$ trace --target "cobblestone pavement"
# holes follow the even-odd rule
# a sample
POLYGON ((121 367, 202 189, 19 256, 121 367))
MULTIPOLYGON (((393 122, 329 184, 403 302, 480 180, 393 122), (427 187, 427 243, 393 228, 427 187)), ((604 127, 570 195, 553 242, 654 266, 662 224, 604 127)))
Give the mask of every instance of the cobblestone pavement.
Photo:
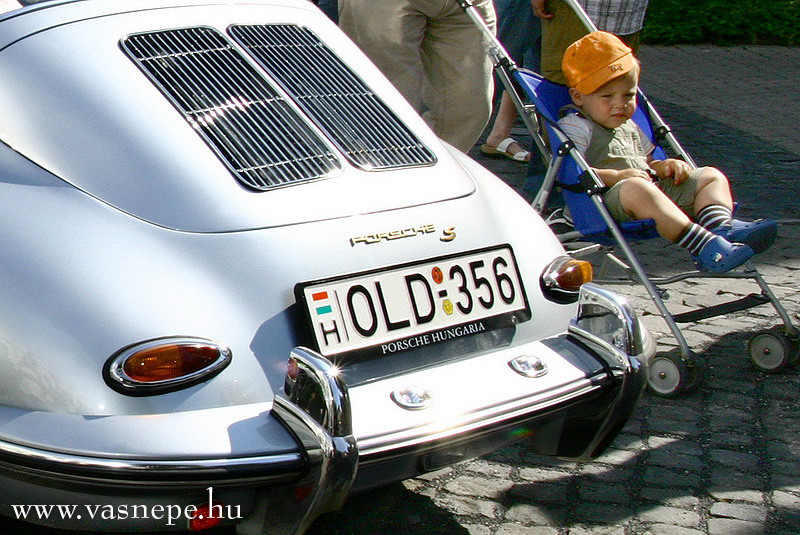
MULTIPOLYGON (((787 535, 800 533, 800 410, 797 401, 800 378, 797 367, 772 376, 754 372, 744 352, 750 334, 779 323, 772 307, 762 307, 685 326, 683 333, 707 365, 704 384, 695 392, 670 401, 646 393, 637 413, 606 454, 593 463, 564 463, 533 455, 520 445, 350 499, 339 514, 318 519, 309 535, 622 535, 787 535)), ((778 243, 758 258, 757 266, 796 322, 800 324, 800 253, 797 174, 800 167, 800 106, 792 96, 800 81, 800 47, 644 47, 641 53, 644 69, 643 87, 697 161, 723 169, 732 179, 743 217, 769 216, 781 220, 778 243)), ((674 314, 695 303, 708 303, 757 291, 746 282, 727 279, 674 285, 668 305, 674 314)), ((648 312, 653 308, 640 290, 623 286, 617 290, 628 296, 665 350, 675 345, 662 319, 648 312)), ((663 248, 664 243, 657 240, 637 249, 646 266, 688 268, 686 253, 663 248)), ((476 149, 472 155, 524 194, 524 166, 508 161, 482 159, 476 149)), ((0 521, 2 533, 59 534, 72 533, 0 521)), ((216 535, 233 535, 232 527, 210 531, 216 535)), ((524 129, 514 133, 523 139, 524 129)))
MULTIPOLYGON (((522 444, 348 501, 340 515, 319 520, 312 529, 312 535, 404 533, 408 534, 531 535, 784 535, 800 533, 800 409, 797 403, 800 376, 796 367, 771 376, 754 371, 746 355, 746 339, 755 332, 781 323, 769 305, 681 327, 691 346, 706 363, 705 383, 694 393, 670 400, 645 394, 638 412, 606 454, 593 463, 561 463, 527 453, 522 444)), ((790 97, 800 82, 800 47, 743 47, 682 46, 642 48, 643 88, 697 162, 719 167, 731 177, 743 218, 767 216, 781 220, 778 243, 757 259, 756 266, 787 309, 793 321, 799 324, 800 214, 797 209, 800 163, 800 106, 790 97)), ((699 303, 708 304, 759 291, 750 281, 718 279, 672 285, 667 305, 674 314, 699 303)), ((615 289, 628 296, 665 351, 676 345, 661 317, 649 313, 654 308, 641 289, 623 286, 615 289)), ((687 254, 654 240, 636 249, 646 266, 673 269, 689 269, 687 254)), ((472 155, 524 194, 524 166, 509 161, 487 160, 475 149, 472 155)), ((519 128, 514 134, 522 139, 526 132, 519 128)))

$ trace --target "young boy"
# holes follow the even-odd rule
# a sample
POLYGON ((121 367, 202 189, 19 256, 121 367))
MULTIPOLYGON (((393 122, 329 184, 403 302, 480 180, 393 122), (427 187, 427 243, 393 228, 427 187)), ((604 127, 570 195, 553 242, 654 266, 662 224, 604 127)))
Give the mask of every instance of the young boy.
POLYGON ((766 249, 774 242, 777 231, 777 223, 770 220, 747 222, 732 219, 732 197, 727 177, 712 166, 693 169, 684 161, 675 159, 655 160, 651 154, 654 148, 649 139, 631 119, 636 107, 639 66, 630 49, 611 33, 598 31, 588 34, 571 45, 565 53, 562 65, 576 113, 570 113, 558 121, 560 126, 608 188, 603 200, 616 221, 652 218, 661 236, 688 249, 698 269, 720 274, 741 265, 753 255, 766 249))

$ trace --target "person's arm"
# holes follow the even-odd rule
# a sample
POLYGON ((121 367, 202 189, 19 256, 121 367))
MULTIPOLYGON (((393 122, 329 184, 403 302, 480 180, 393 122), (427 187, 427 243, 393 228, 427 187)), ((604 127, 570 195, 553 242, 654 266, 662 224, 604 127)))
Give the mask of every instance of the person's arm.
POLYGON ((533 12, 538 18, 548 20, 553 18, 553 14, 548 12, 546 8, 546 4, 547 0, 531 0, 531 4, 533 12))
POLYGON ((658 179, 673 178, 676 186, 683 183, 688 177, 691 172, 691 168, 685 161, 669 158, 662 160, 657 160, 653 158, 653 152, 655 148, 649 137, 637 126, 637 129, 643 149, 647 155, 647 163, 653 171, 658 179))

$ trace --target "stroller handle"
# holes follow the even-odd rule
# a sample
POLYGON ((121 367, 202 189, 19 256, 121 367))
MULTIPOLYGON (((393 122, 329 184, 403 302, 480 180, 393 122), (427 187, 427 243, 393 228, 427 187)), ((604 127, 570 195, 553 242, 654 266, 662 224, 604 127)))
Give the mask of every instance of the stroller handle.
POLYGON ((494 33, 489 27, 471 0, 457 0, 458 4, 465 12, 482 33, 487 54, 491 59, 495 68, 501 65, 505 67, 509 72, 513 72, 517 67, 513 60, 507 52, 502 44, 496 37, 494 33))

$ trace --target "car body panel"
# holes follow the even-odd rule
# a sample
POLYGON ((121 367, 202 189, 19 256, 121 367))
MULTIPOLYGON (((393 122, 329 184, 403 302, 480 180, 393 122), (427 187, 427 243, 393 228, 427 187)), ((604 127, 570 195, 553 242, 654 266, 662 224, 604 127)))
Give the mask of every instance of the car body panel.
MULTIPOLYGON (((22 37, 5 47, 0 58, 0 80, 9 95, 0 106, 6 126, 6 142, 70 184, 134 216, 168 228, 196 232, 224 232, 294 224, 364 213, 371 213, 469 195, 474 191, 471 181, 462 174, 445 173, 433 166, 396 171, 390 179, 385 172, 366 172, 348 166, 332 173, 336 180, 318 179, 300 189, 295 186, 257 195, 238 184, 192 128, 124 53, 119 40, 134 32, 210 24, 224 32, 229 25, 244 20, 267 24, 288 22, 305 24, 333 47, 336 53, 351 60, 357 73, 365 72, 365 82, 386 97, 393 107, 408 108, 403 98, 374 71, 364 68, 368 60, 318 12, 303 3, 294 2, 268 10, 252 5, 232 3, 194 9, 187 7, 98 16, 64 24, 51 23, 53 27, 22 37), (182 157, 177 159, 163 139, 182 147, 182 157), (55 46, 61 50, 57 56, 48 52, 55 46), (93 40, 80 38, 88 33, 93 40)), ((437 150, 437 159, 454 160, 416 118, 423 142, 437 150)), ((415 117, 404 108, 404 117, 415 117)))
MULTIPOLYGON (((441 142, 357 48, 308 1, 277 0, 200 2, 78 0, 35 4, 0 17, 0 80, 6 96, 0 103, 0 276, 0 502, 188 506, 210 499, 207 492, 238 508, 241 533, 301 533, 317 515, 337 508, 349 493, 409 477, 528 437, 539 453, 588 460, 602 451, 633 410, 644 385, 642 363, 652 352, 647 336, 623 299, 588 286, 568 299, 555 298, 544 289, 542 274, 565 253, 555 236, 520 196, 472 159, 441 142), (230 25, 277 23, 307 27, 342 60, 431 152, 428 162, 378 170, 358 165, 280 88, 279 93, 336 160, 334 172, 261 192, 243 185, 169 98, 123 50, 126 37, 147 32, 202 26, 229 40, 230 25), (419 264, 499 247, 511 251, 527 309, 501 327, 489 322, 410 349, 366 356, 355 351, 322 355, 300 290, 305 284, 419 264), (161 390, 119 388, 109 371, 120 352, 147 342, 180 339, 205 339, 230 349, 230 361, 192 382, 161 390), (589 302, 598 303, 614 333, 580 317, 589 302), (429 398, 415 406, 416 389, 429 398)), ((66 528, 138 530, 183 529, 160 519, 102 518, 34 521, 66 528)), ((231 45, 265 81, 270 77, 243 48, 231 45)), ((315 68, 298 60, 298 71, 315 68)), ((474 272, 470 284, 481 286, 474 272)))

